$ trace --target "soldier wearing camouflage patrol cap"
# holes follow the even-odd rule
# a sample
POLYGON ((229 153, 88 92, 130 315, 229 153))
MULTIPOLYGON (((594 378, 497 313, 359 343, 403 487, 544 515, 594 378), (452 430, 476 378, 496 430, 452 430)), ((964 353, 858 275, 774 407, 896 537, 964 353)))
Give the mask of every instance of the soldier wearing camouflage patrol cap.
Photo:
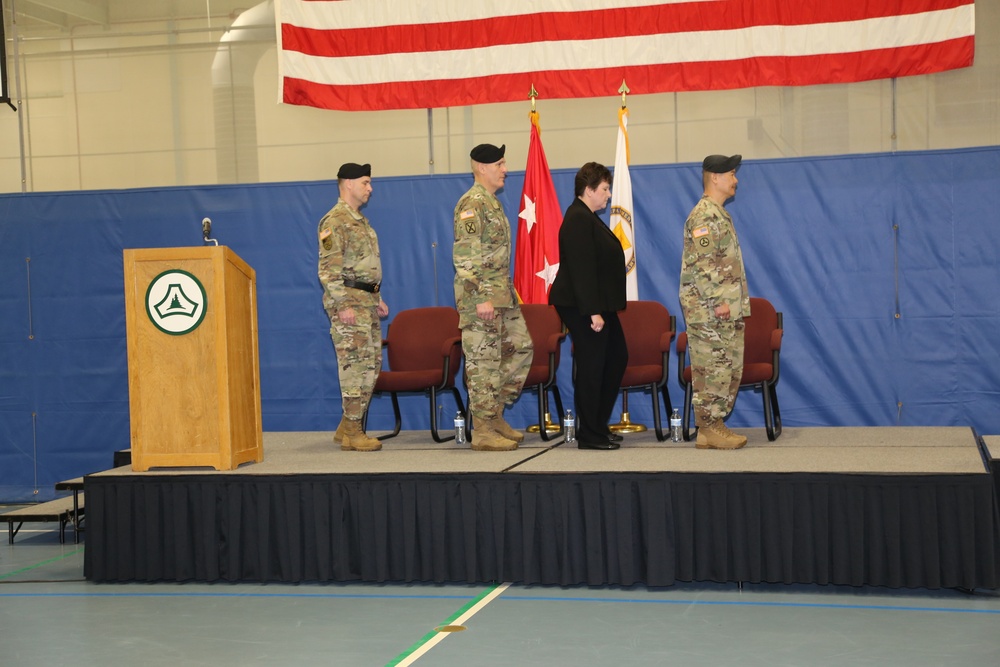
POLYGON ((505 146, 482 144, 472 149, 470 155, 475 184, 459 200, 454 211, 454 232, 455 298, 460 320, 470 412, 475 421, 471 447, 476 450, 499 451, 515 449, 524 436, 503 419, 504 406, 516 400, 527 376, 532 358, 532 341, 521 313, 510 276, 511 230, 509 222, 495 193, 503 186, 506 175, 505 146))
POLYGON ((337 355, 343 408, 343 415, 334 437, 343 450, 370 451, 381 449, 381 442, 365 434, 361 426, 363 416, 369 404, 382 362, 380 318, 388 316, 388 307, 382 299, 380 290, 382 273, 377 235, 366 218, 358 210, 369 201, 372 192, 370 164, 345 163, 337 173, 339 196, 336 205, 323 217, 318 226, 319 258, 318 276, 323 289, 323 304, 331 323, 331 335, 337 355))
POLYGON ((743 368, 744 318, 750 315, 750 303, 744 264, 733 221, 723 204, 735 195, 738 182, 736 172, 741 162, 741 156, 710 155, 703 160, 702 171, 704 192, 685 222, 679 298, 687 329, 692 372, 693 404, 698 432, 696 443, 697 448, 736 449, 746 445, 747 439, 730 431, 723 421, 731 411, 737 395, 743 368))

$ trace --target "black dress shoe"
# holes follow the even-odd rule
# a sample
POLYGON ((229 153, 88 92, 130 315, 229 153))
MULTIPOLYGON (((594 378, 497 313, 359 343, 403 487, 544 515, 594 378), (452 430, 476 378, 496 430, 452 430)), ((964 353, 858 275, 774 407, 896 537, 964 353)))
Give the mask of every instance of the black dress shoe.
POLYGON ((578 449, 605 450, 614 450, 619 449, 620 445, 607 439, 602 440, 578 440, 578 449))
POLYGON ((610 431, 607 435, 608 440, 614 443, 619 443, 623 441, 623 436, 616 434, 610 431))

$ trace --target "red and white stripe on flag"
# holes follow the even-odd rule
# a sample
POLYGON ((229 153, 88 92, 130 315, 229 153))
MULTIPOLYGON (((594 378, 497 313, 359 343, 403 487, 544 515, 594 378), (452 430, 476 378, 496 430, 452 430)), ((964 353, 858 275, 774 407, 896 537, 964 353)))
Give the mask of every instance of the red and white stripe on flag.
POLYGON ((562 222, 562 214, 541 140, 537 112, 531 112, 531 128, 524 184, 519 206, 517 239, 515 251, 514 284, 521 301, 525 303, 542 304, 548 303, 548 293, 559 269, 559 232, 562 222))
POLYGON ((534 0, 530 4, 499 0, 409 0, 276 0, 281 98, 286 103, 342 110, 368 110, 447 107, 521 100, 533 84, 547 99, 606 96, 626 79, 633 94, 850 82, 933 73, 968 66, 974 61, 975 0, 834 0, 823 2, 776 0, 534 0))

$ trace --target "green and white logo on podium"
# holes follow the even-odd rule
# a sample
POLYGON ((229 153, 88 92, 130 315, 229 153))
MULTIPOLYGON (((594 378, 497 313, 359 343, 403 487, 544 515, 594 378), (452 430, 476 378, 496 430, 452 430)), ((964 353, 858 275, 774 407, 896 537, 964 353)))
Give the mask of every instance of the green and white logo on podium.
POLYGON ((184 335, 196 329, 203 321, 207 307, 207 294, 201 282, 191 273, 177 269, 165 271, 152 280, 147 290, 145 302, 147 315, 152 323, 163 332, 172 335, 184 335))

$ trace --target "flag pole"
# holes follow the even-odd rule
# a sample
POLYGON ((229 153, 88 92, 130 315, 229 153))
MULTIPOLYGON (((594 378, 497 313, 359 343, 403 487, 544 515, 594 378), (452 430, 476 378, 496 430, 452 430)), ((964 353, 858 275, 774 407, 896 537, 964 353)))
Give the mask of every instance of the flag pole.
MULTIPOLYGON (((542 396, 544 416, 544 426, 546 433, 558 433, 561 429, 561 425, 552 421, 548 405, 548 397, 546 391, 542 391, 542 396)), ((541 129, 538 120, 538 114, 536 110, 536 99, 538 94, 532 83, 531 88, 528 96, 531 102, 531 109, 529 113, 530 122, 535 125, 540 133, 541 129)), ((541 432, 542 426, 539 424, 533 424, 524 429, 528 432, 535 433, 541 432)))
MULTIPOLYGON (((620 421, 616 424, 609 425, 609 429, 614 433, 632 433, 643 432, 647 430, 646 425, 631 422, 629 413, 628 400, 628 389, 622 389, 622 410, 620 421)), ((626 97, 630 90, 627 85, 624 77, 622 83, 618 91, 621 95, 621 109, 619 112, 619 123, 621 123, 621 116, 627 112, 627 106, 626 97)), ((626 142, 626 151, 628 151, 628 147, 626 142)))

